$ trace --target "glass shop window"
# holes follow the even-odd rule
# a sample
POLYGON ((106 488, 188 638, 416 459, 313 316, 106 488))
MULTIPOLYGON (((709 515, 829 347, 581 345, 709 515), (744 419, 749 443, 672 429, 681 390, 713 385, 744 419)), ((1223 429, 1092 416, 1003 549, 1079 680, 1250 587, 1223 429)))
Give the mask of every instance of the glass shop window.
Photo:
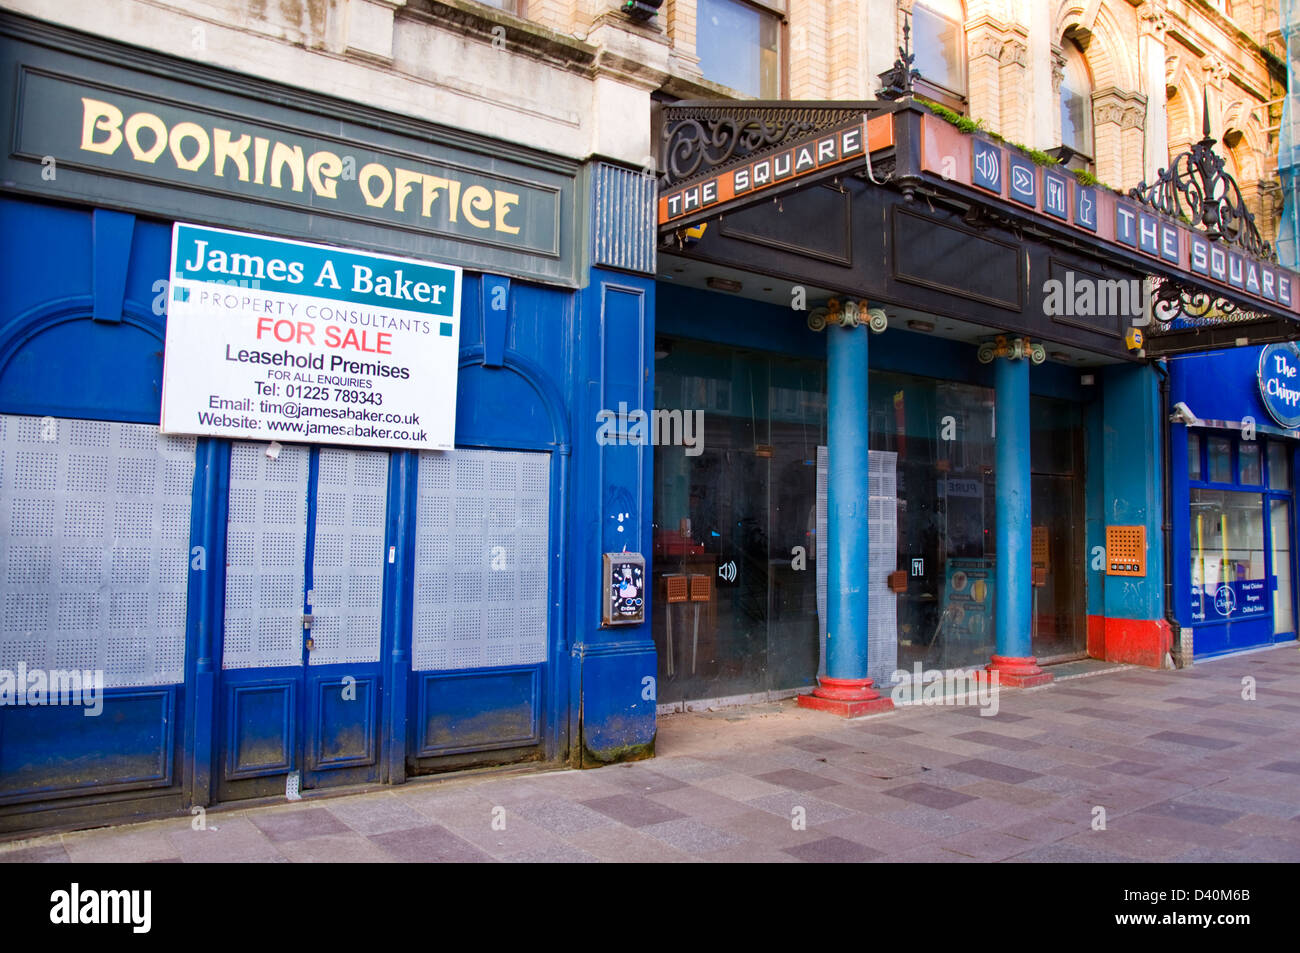
POLYGON ((696 50, 704 77, 749 96, 761 99, 776 99, 780 97, 780 43, 781 19, 778 15, 737 0, 699 0, 696 50))
POLYGON ((1207 444, 1209 482, 1222 483, 1233 483, 1232 460, 1232 442, 1229 438, 1221 437, 1209 437, 1207 444))
POLYGON ((1277 441, 1270 441, 1266 444, 1267 450, 1268 480, 1270 488, 1287 490, 1291 488, 1289 460, 1291 454, 1289 444, 1277 441))
POLYGON ((1259 444, 1257 441, 1241 441, 1238 452, 1239 470, 1239 483, 1247 485, 1263 485, 1262 467, 1259 444))
POLYGON ((1202 441, 1200 436, 1196 434, 1189 434, 1187 439, 1188 455, 1188 480, 1199 481, 1203 479, 1201 452, 1202 441))
POLYGON ((1190 494, 1192 617, 1195 622, 1245 618, 1270 611, 1271 600, 1265 598, 1268 589, 1264 549, 1264 510, 1262 494, 1192 488, 1190 494))

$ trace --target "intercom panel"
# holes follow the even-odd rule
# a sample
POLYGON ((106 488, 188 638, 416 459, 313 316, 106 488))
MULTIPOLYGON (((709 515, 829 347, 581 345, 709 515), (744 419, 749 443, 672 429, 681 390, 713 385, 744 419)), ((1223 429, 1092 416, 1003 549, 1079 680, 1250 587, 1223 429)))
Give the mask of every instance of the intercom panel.
POLYGON ((640 553, 604 553, 603 558, 603 625, 625 625, 642 623, 645 618, 646 591, 645 586, 645 559, 640 553))

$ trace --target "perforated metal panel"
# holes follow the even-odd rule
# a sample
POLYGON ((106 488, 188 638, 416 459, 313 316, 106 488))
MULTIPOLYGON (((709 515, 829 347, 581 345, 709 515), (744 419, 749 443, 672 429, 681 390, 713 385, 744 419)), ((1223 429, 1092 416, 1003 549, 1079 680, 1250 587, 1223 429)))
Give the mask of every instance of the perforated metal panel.
POLYGON ((888 576, 898 568, 896 452, 872 451, 869 455, 869 559, 870 567, 868 589, 868 674, 879 686, 891 686, 891 675, 898 668, 897 595, 888 586, 888 576))
POLYGON ((229 497, 223 663, 225 669, 296 666, 301 665, 308 487, 310 452, 305 446, 282 446, 276 459, 265 456, 266 444, 235 444, 232 448, 229 497))
POLYGON ((1146 527, 1142 525, 1121 526, 1109 524, 1106 528, 1106 547, 1107 575, 1141 577, 1146 575, 1146 527))
POLYGON ((195 438, 163 436, 154 425, 0 415, 0 578, 3 582, 3 619, 0 623, 0 669, 14 670, 20 661, 30 669, 103 670, 106 687, 174 684, 183 682, 191 504, 195 438))
POLYGON ((464 449, 446 453, 420 453, 413 639, 414 670, 444 670, 540 663, 547 658, 548 606, 550 463, 548 454, 464 449))
MULTIPOLYGON (((897 596, 888 586, 888 576, 897 567, 897 505, 896 452, 870 451, 869 456, 869 504, 868 521, 869 543, 868 620, 868 673, 878 684, 889 686, 891 673, 897 668, 897 596)), ((816 582, 821 656, 819 675, 825 675, 827 616, 827 514, 828 449, 820 445, 817 450, 816 486, 817 554, 816 582)))
POLYGON ((314 648, 308 657, 311 664, 379 661, 380 630, 389 454, 385 452, 357 451, 322 448, 319 458, 311 605, 314 648))
POLYGON ((1049 527, 1045 525, 1032 526, 1031 545, 1031 560, 1033 565, 1050 571, 1050 544, 1049 527))

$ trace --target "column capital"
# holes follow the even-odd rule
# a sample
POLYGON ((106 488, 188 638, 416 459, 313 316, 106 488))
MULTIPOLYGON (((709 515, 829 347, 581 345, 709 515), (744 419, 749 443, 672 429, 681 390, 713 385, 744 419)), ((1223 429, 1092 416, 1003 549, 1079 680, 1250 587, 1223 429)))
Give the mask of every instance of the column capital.
POLYGON ((999 335, 992 340, 983 342, 976 353, 980 363, 988 364, 1000 357, 1012 360, 1026 358, 1036 365, 1044 362, 1046 358, 1045 346, 1040 342, 1033 342, 1027 337, 999 335))
POLYGON ((1221 90, 1228 78, 1230 71, 1229 67, 1220 56, 1212 52, 1202 57, 1200 63, 1206 85, 1212 85, 1221 90))
POLYGON ((1059 97, 1060 89, 1064 79, 1064 72, 1066 60, 1063 49, 1054 43, 1051 48, 1051 79, 1053 98, 1059 97))
POLYGON ((1139 35, 1144 38, 1149 37, 1163 42, 1168 26, 1163 0, 1145 0, 1138 8, 1138 17, 1139 35))
POLYGON ((809 312, 807 320, 808 327, 814 331, 822 331, 829 325, 834 324, 846 328, 853 328, 866 323, 874 333, 884 332, 888 325, 888 319, 883 309, 871 308, 866 300, 848 300, 841 302, 837 298, 828 299, 826 306, 816 308, 809 312))

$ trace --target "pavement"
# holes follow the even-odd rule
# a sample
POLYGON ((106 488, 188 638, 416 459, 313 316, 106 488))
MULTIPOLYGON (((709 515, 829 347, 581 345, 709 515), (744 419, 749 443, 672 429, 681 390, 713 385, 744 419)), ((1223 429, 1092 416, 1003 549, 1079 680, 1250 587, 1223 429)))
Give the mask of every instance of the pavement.
POLYGON ((1063 670, 1055 684, 1032 690, 1002 690, 992 718, 973 705, 914 705, 853 721, 796 707, 792 701, 660 717, 656 759, 592 770, 509 771, 420 780, 359 794, 308 798, 300 802, 209 810, 199 831, 190 816, 0 843, 0 862, 251 862, 392 861, 633 862, 1006 861, 1039 862, 1300 862, 1300 654, 1293 643, 1168 672, 1129 667, 1097 673, 1096 662, 1063 670))

